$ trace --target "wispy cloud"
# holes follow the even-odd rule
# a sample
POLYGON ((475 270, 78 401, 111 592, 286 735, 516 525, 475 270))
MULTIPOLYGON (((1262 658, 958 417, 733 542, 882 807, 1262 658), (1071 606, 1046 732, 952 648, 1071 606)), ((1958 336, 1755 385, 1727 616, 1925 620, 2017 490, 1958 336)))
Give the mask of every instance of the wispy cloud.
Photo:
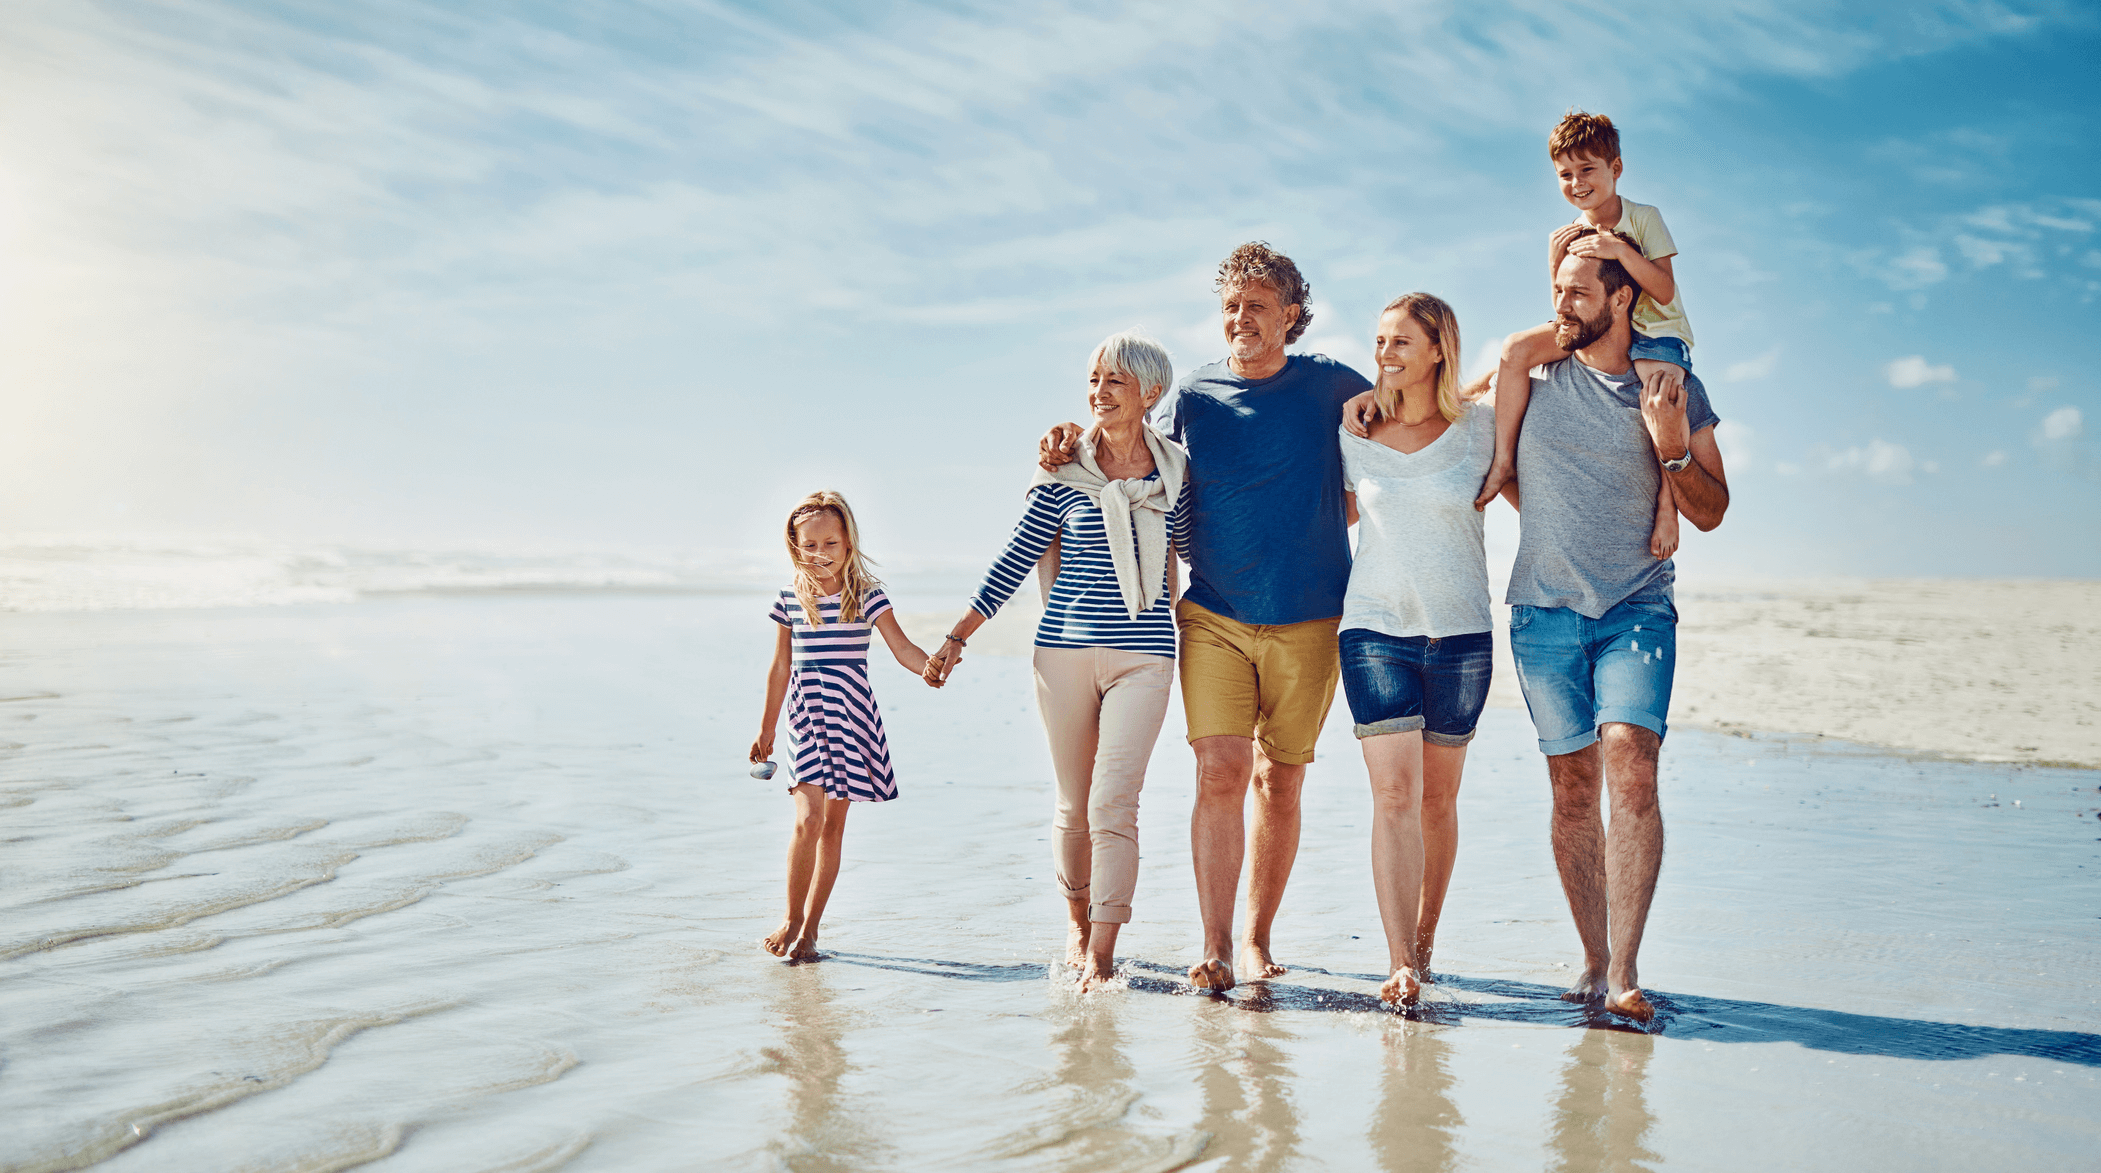
POLYGON ((1936 382, 1954 382, 1958 377, 1951 364, 1930 364, 1922 355, 1912 355, 1896 359, 1885 365, 1884 373, 1889 386, 1905 389, 1913 388, 1936 382))

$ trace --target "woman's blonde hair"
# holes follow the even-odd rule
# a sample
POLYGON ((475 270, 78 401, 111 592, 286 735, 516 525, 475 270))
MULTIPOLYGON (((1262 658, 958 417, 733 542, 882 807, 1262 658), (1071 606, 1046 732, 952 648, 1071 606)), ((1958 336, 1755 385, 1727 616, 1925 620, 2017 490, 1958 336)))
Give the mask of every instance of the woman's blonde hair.
MULTIPOLYGON (((1441 358, 1436 377, 1436 398, 1439 411, 1448 422, 1456 422, 1467 408, 1461 397, 1461 349, 1459 328, 1455 314, 1449 304, 1434 295, 1417 292, 1398 296, 1383 309, 1380 316, 1398 310, 1405 312, 1425 329, 1431 343, 1439 347, 1441 358)), ((1388 389, 1381 385, 1374 393, 1375 404, 1380 418, 1400 418, 1399 389, 1388 389)))
POLYGON ((837 518, 844 529, 848 548, 839 573, 841 585, 840 623, 853 622, 860 618, 865 594, 880 582, 868 569, 870 561, 864 557, 853 512, 844 497, 836 491, 827 489, 811 493, 800 501, 790 513, 785 529, 786 544, 795 569, 794 591, 811 626, 821 625, 817 576, 801 556, 796 535, 797 526, 820 515, 829 514, 837 518))

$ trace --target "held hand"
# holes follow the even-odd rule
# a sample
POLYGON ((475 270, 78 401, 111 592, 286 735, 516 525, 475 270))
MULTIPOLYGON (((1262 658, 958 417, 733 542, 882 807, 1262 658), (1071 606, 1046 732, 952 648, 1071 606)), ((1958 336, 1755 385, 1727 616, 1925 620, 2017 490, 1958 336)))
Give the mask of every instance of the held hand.
POLYGON ((1686 411, 1687 404, 1683 386, 1683 371, 1674 364, 1656 363, 1659 369, 1649 372, 1644 379, 1641 400, 1642 415, 1660 460, 1675 460, 1688 453, 1690 440, 1686 411))
POLYGON ((962 658, 962 647, 952 641, 944 643, 941 651, 929 657, 923 676, 930 687, 941 688, 962 658))
POLYGON ((1364 438, 1369 438, 1369 429, 1376 413, 1376 404, 1373 392, 1365 391, 1346 401, 1343 410, 1343 425, 1350 434, 1364 438))
POLYGON ((755 740, 750 749, 748 759, 751 763, 759 763, 771 760, 774 746, 774 738, 773 733, 769 731, 755 740))
POLYGON ((1046 471, 1055 471, 1058 467, 1071 462, 1076 445, 1084 431, 1078 424, 1064 423, 1053 427, 1039 440, 1039 465, 1046 471))

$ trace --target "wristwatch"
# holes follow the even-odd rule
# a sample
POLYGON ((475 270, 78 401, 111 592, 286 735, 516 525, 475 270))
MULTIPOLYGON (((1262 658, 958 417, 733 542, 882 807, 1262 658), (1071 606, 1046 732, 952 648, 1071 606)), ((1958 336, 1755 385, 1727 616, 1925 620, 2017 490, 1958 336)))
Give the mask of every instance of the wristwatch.
POLYGON ((1661 467, 1670 472, 1681 472, 1692 462, 1692 455, 1689 449, 1678 458, 1661 462, 1661 467))

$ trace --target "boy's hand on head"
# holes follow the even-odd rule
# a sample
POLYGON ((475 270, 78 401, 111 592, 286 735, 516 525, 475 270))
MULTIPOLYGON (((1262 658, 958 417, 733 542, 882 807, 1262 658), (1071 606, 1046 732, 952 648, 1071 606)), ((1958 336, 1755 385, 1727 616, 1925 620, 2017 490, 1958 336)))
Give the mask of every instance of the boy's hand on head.
POLYGON ((1572 240, 1578 232, 1583 231, 1586 226, 1578 223, 1569 223, 1555 230, 1550 236, 1550 249, 1557 255, 1564 254, 1568 251, 1572 240))
POLYGON ((1584 258, 1593 258, 1603 260, 1619 259, 1623 261, 1628 250, 1626 244, 1615 237, 1599 233, 1573 240, 1567 247, 1566 254, 1584 258))

